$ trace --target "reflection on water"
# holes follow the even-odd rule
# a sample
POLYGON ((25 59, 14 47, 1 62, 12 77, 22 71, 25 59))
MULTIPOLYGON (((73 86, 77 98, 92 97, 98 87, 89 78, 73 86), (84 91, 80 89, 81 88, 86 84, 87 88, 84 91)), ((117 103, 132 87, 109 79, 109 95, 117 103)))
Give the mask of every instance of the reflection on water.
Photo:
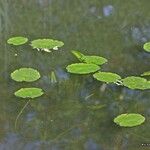
POLYGON ((6 1, 0 1, 0 98, 1 102, 0 109, 0 150, 90 150, 142 150, 141 143, 149 143, 150 135, 149 130, 150 104, 149 99, 150 95, 149 91, 137 91, 113 85, 107 85, 96 81, 89 75, 84 76, 72 75, 66 72, 65 68, 68 64, 78 61, 71 55, 70 50, 76 49, 81 51, 86 54, 93 54, 105 57, 110 61, 103 68, 103 70, 115 72, 124 77, 128 75, 137 75, 149 70, 150 65, 149 62, 150 56, 142 50, 142 44, 150 40, 150 27, 149 2, 146 0, 129 1, 125 3, 118 0, 112 0, 110 3, 102 0, 87 1, 79 0, 49 0, 27 1, 23 0, 17 1, 4 0, 6 1), (6 39, 14 35, 22 35, 26 36, 31 40, 41 37, 50 37, 64 41, 65 45, 61 50, 49 54, 45 53, 39 53, 35 50, 32 50, 30 46, 11 47, 6 44, 6 39), (29 104, 18 121, 17 129, 14 128, 14 123, 17 115, 26 102, 15 97, 13 93, 21 87, 32 86, 42 87, 46 94, 29 104), (39 70, 43 77, 37 82, 30 84, 24 83, 20 84, 11 80, 9 74, 19 67, 32 67, 39 70), (128 112, 135 112, 143 114, 148 120, 141 126, 129 129, 116 126, 112 121, 116 115, 128 112), (50 78, 50 72, 55 71, 58 82, 52 84, 50 78), (100 105, 105 106, 100 109, 94 110, 88 108, 94 105, 100 105))

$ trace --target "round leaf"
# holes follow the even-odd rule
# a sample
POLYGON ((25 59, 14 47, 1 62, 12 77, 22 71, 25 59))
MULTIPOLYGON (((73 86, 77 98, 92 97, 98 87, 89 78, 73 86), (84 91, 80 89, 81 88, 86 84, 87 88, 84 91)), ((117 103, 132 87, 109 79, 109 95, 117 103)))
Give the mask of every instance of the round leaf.
POLYGON ((8 38, 7 43, 10 44, 11 44, 16 46, 25 44, 28 40, 28 38, 22 37, 13 37, 9 39, 8 38))
POLYGON ((12 73, 11 74, 11 78, 16 81, 19 82, 25 81, 28 82, 32 82, 38 80, 40 78, 40 74, 37 70, 30 68, 21 68, 17 70, 16 70, 12 73))
POLYGON ((145 51, 150 52, 150 42, 146 43, 145 43, 143 47, 145 51))
POLYGON ((134 89, 142 89, 140 90, 150 89, 150 82, 143 78, 139 77, 131 76, 132 77, 128 77, 122 80, 123 81, 123 85, 129 88, 134 89))
POLYGON ((137 114, 132 113, 130 114, 122 114, 118 116, 114 119, 114 122, 120 126, 126 127, 130 127, 137 126, 141 124, 145 121, 145 117, 141 116, 143 115, 137 114))
POLYGON ((93 76, 94 78, 100 81, 108 83, 114 83, 121 79, 122 78, 118 75, 114 73, 106 72, 97 72, 99 73, 95 73, 93 76))
POLYGON ((101 65, 107 62, 107 59, 99 56, 83 56, 82 58, 83 62, 93 64, 101 65))
POLYGON ((42 90, 43 89, 37 88, 21 88, 21 89, 15 92, 15 96, 23 98, 33 98, 31 99, 42 96, 44 93, 42 90))
POLYGON ((68 65, 66 68, 68 72, 76 74, 87 74, 95 72, 99 70, 100 68, 100 67, 94 64, 79 63, 75 63, 75 64, 68 65))
POLYGON ((150 71, 146 71, 148 72, 144 72, 143 74, 140 75, 143 76, 150 76, 150 71))
POLYGON ((36 39, 38 40, 34 40, 31 42, 31 46, 34 48, 41 49, 55 49, 59 47, 61 47, 65 44, 61 41, 50 39, 36 39))

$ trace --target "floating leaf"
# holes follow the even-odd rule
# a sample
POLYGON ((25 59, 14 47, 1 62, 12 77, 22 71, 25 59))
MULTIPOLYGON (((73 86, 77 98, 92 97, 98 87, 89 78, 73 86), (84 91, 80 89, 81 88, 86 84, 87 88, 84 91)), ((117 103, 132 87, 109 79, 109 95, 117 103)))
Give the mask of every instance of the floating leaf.
POLYGON ((91 56, 85 55, 78 51, 73 50, 72 53, 82 62, 88 63, 91 64, 101 65, 107 62, 107 59, 99 56, 91 56))
POLYGON ((78 51, 74 50, 70 51, 73 52, 71 53, 75 55, 73 56, 76 56, 79 60, 80 61, 82 62, 83 61, 82 57, 85 56, 85 55, 78 51))
POLYGON ((99 70, 100 68, 100 67, 94 64, 79 63, 75 63, 75 64, 68 65, 66 68, 68 72, 76 74, 87 74, 95 72, 99 70))
POLYGON ((115 83, 122 78, 118 75, 114 73, 106 72, 97 72, 99 73, 95 73, 93 76, 94 78, 100 81, 108 83, 115 83))
POLYGON ((44 93, 42 90, 43 89, 37 88, 21 88, 21 89, 15 92, 15 96, 23 98, 33 98, 31 99, 42 96, 44 93))
POLYGON ((134 89, 139 89, 143 90, 146 89, 150 89, 150 82, 143 78, 139 77, 131 76, 132 77, 128 77, 122 80, 123 81, 123 85, 129 88, 134 89))
POLYGON ((143 74, 140 75, 143 76, 150 76, 150 71, 146 71, 148 72, 144 72, 143 74))
POLYGON ((12 73, 11 74, 11 78, 16 81, 19 82, 25 81, 28 82, 32 82, 38 80, 40 77, 40 73, 36 70, 32 68, 21 68, 17 70, 16 70, 12 73))
POLYGON ((99 56, 83 56, 82 58, 83 62, 92 64, 101 65, 107 62, 107 59, 99 56))
POLYGON ((58 49, 58 48, 63 46, 65 44, 61 41, 50 39, 36 39, 38 40, 34 40, 31 42, 31 46, 34 48, 38 49, 39 50, 43 50, 47 52, 52 52, 48 49, 54 49, 54 50, 58 49))
POLYGON ((22 37, 13 37, 9 39, 8 38, 7 43, 10 44, 11 44, 16 46, 25 44, 28 40, 28 38, 22 37))
POLYGON ((150 42, 146 43, 145 43, 143 47, 145 51, 150 52, 150 42))
POLYGON ((114 119, 114 122, 120 126, 126 127, 130 127, 137 126, 141 124, 145 121, 145 117, 141 116, 143 115, 137 114, 132 113, 130 114, 122 114, 118 116, 114 119))

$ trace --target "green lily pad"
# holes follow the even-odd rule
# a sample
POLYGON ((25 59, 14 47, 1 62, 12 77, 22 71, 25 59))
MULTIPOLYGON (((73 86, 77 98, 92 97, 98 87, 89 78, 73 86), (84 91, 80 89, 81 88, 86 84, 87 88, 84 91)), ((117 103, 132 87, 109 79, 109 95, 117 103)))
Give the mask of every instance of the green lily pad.
POLYGON ((38 88, 23 88, 19 89, 19 90, 15 92, 15 96, 23 98, 31 98, 31 99, 42 96, 44 93, 42 89, 38 88))
POLYGON ((115 83, 122 78, 118 75, 114 73, 108 72, 97 72, 99 73, 95 73, 93 76, 94 78, 100 81, 108 83, 115 83))
POLYGON ((40 77, 40 73, 36 70, 32 68, 21 68, 17 70, 16 70, 12 73, 11 74, 11 78, 16 81, 19 82, 24 82, 22 81, 31 82, 38 80, 40 77))
POLYGON ((107 62, 108 60, 106 58, 98 56, 91 56, 85 55, 78 51, 73 50, 72 52, 79 60, 80 61, 86 63, 92 64, 101 65, 107 62))
POLYGON ((145 117, 140 114, 136 114, 133 113, 129 114, 122 114, 118 116, 114 119, 114 122, 120 126, 127 127, 132 127, 137 126, 141 124, 145 121, 145 117))
POLYGON ((94 64, 79 63, 75 63, 75 64, 68 65, 66 68, 68 72, 76 74, 87 74, 95 72, 99 70, 100 68, 100 67, 94 64))
POLYGON ((15 45, 16 46, 26 44, 24 43, 28 42, 28 38, 22 37, 13 37, 9 39, 8 38, 7 43, 10 44, 15 45))
POLYGON ((107 62, 107 59, 99 56, 83 56, 82 58, 83 62, 92 64, 101 65, 107 62))
POLYGON ((129 88, 134 89, 142 89, 140 90, 150 89, 150 82, 143 78, 139 77, 131 76, 132 77, 128 77, 124 79, 122 79, 123 83, 123 85, 129 88))
POLYGON ((57 50, 58 48, 63 46, 65 44, 61 41, 50 39, 36 39, 38 40, 34 40, 31 42, 31 46, 35 49, 42 50, 47 52, 51 52, 50 49, 52 49, 57 50))
POLYGON ((150 71, 146 71, 148 72, 144 72, 143 74, 140 75, 143 76, 150 76, 150 71))
POLYGON ((78 51, 74 50, 71 51, 73 55, 77 58, 78 58, 79 61, 83 62, 83 61, 82 57, 85 56, 85 55, 78 51))
POLYGON ((145 51, 150 52, 150 42, 146 42, 148 43, 145 43, 143 47, 145 51))

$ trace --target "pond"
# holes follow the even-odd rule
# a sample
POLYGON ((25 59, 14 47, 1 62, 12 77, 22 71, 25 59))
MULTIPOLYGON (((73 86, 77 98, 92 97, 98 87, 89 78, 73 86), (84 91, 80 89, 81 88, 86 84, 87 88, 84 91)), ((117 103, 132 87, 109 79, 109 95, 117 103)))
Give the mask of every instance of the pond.
POLYGON ((96 80, 90 75, 77 75, 67 72, 66 67, 70 64, 75 63, 79 60, 72 55, 71 50, 77 50, 88 55, 95 55, 107 58, 108 62, 103 65, 103 70, 116 73, 124 78, 128 76, 137 76, 150 69, 150 54, 143 50, 143 44, 150 41, 150 16, 149 9, 150 1, 144 0, 131 0, 125 3, 119 0, 106 1, 102 0, 39 0, 34 1, 16 0, 0 0, 0 102, 0 150, 140 150, 150 148, 150 90, 135 90, 113 84, 107 84, 96 80), (35 50, 29 45, 31 41, 40 38, 48 38, 57 39, 64 42, 64 46, 57 51, 53 51, 50 53, 35 50), (117 116, 125 113, 138 113, 143 115, 146 119, 142 125, 130 128, 120 127, 112 121, 117 116), (24 82, 20 83, 12 80, 10 74, 15 70, 24 67, 29 67, 37 70, 41 73, 41 78, 34 82, 24 82), (21 88, 28 88, 31 87, 36 87, 40 88, 44 91, 43 95, 28 103, 28 100, 15 97, 14 93, 21 88), (24 36, 30 40, 27 44, 20 46, 12 46, 7 44, 7 39, 14 36, 24 36), (22 112, 17 121, 17 126, 15 123, 17 116, 25 105, 26 107, 22 112))

